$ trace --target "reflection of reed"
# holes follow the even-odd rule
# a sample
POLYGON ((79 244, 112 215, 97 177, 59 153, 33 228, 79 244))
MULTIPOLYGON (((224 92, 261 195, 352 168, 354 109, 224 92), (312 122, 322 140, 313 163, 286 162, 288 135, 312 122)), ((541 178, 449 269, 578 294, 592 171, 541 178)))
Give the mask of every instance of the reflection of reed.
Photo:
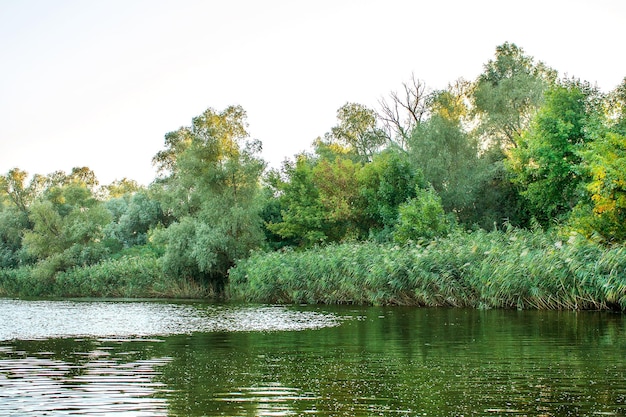
POLYGON ((161 358, 123 363, 108 358, 108 353, 101 351, 94 351, 86 353, 92 360, 81 365, 75 365, 62 361, 38 357, 22 357, 0 360, 0 415, 39 416, 71 413, 73 415, 108 415, 118 413, 131 414, 135 416, 167 416, 168 410, 166 399, 154 397, 164 387, 153 379, 160 373, 155 368, 167 363, 170 358, 161 358))

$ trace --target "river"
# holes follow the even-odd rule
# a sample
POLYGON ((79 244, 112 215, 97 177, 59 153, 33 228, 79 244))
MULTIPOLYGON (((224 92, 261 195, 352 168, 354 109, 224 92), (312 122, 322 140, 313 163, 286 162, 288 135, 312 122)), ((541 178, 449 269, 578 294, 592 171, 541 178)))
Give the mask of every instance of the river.
POLYGON ((57 301, 0 299, 0 416, 110 416, 428 416, 569 416, 626 415, 626 317, 612 313, 356 307, 242 305, 160 301, 57 301))

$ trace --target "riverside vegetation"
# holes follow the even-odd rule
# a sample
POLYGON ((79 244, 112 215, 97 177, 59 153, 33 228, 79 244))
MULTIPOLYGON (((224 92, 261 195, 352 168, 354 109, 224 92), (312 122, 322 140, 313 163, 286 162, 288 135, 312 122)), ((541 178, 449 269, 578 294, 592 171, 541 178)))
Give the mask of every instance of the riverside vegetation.
POLYGON ((87 167, 32 176, 16 167, 0 178, 0 296, 106 297, 224 297, 235 300, 287 303, 348 303, 475 307, 626 310, 626 79, 608 94, 580 79, 560 78, 555 70, 529 56, 513 43, 497 46, 495 56, 485 64, 483 73, 474 81, 458 80, 441 90, 433 90, 414 77, 379 102, 378 110, 348 102, 337 111, 337 125, 313 142, 313 152, 303 152, 285 161, 281 169, 268 169, 260 156, 261 142, 248 139, 245 110, 237 105, 219 111, 209 108, 187 125, 165 135, 165 147, 152 158, 159 174, 148 188, 126 178, 101 187, 94 173, 87 167))

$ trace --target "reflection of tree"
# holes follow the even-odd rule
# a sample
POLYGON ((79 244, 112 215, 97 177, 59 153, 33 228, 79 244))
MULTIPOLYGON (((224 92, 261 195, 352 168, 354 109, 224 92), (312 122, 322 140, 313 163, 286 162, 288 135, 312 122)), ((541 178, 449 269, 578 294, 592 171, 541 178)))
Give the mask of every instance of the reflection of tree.
POLYGON ((310 412, 320 415, 367 415, 403 411, 410 415, 423 412, 440 415, 484 413, 486 409, 503 410, 518 409, 527 414, 556 414, 577 409, 583 414, 595 406, 617 404, 619 389, 611 385, 625 368, 620 364, 610 376, 606 371, 620 361, 626 344, 623 340, 624 326, 621 317, 590 313, 491 311, 453 309, 358 308, 338 311, 358 317, 338 327, 301 332, 259 333, 221 333, 171 337, 167 339, 165 353, 174 359, 164 369, 162 380, 171 389, 170 412, 174 415, 257 415, 273 411, 300 415, 310 412), (596 382, 592 390, 583 391, 591 398, 584 400, 577 394, 590 379, 596 382), (599 350, 607 356, 591 364, 589 359, 600 356, 599 350), (571 405, 560 404, 563 398, 570 398, 571 405))

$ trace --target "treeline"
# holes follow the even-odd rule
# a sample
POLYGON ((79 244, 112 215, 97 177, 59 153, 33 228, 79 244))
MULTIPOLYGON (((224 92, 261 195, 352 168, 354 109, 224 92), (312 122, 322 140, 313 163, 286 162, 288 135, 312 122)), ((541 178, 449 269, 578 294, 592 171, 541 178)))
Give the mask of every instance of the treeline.
MULTIPOLYGON (((290 273, 289 284, 309 288, 328 277, 314 268, 293 268, 289 263, 302 256, 348 250, 342 246, 383 253, 397 246, 411 256, 435 242, 461 242, 468 245, 484 238, 484 230, 494 234, 528 229, 524 239, 548 239, 567 245, 584 245, 579 262, 593 262, 588 253, 605 254, 622 246, 626 236, 626 81, 608 94, 579 79, 559 78, 555 70, 535 60, 514 44, 497 46, 495 56, 485 64, 483 73, 474 81, 457 80, 443 90, 430 90, 424 82, 414 77, 379 102, 378 110, 348 102, 337 111, 337 124, 313 142, 313 149, 286 160, 281 168, 268 170, 260 157, 261 143, 248 138, 245 110, 235 105, 220 111, 209 108, 189 125, 165 135, 165 148, 152 158, 160 174, 147 189, 125 179, 102 187, 88 168, 31 177, 15 168, 0 179, 0 295, 188 296, 226 293, 235 298, 284 301, 398 303, 398 292, 384 297, 327 297, 339 288, 328 286, 326 296, 300 296, 298 291, 274 286, 290 273), (236 281, 228 282, 229 273, 235 264, 236 281), (259 291, 260 287, 276 289, 275 295, 259 291), (281 292, 297 294, 290 298, 277 296, 281 292)), ((622 305, 621 298, 612 293, 611 297, 580 303, 574 301, 541 305, 622 305)), ((403 287, 402 300, 424 300, 411 285, 403 287)), ((625 273, 620 262, 607 275, 625 273)), ((480 291, 479 278, 472 278, 473 292, 480 291)), ((433 270, 445 277, 445 262, 433 270)), ((350 274, 339 268, 333 272, 349 278, 350 274)), ((430 298, 442 296, 434 286, 430 298)), ((361 262, 359 256, 341 262, 361 262)), ((535 250, 534 263, 543 259, 535 250)), ((511 306, 506 301, 493 306, 511 306)))

